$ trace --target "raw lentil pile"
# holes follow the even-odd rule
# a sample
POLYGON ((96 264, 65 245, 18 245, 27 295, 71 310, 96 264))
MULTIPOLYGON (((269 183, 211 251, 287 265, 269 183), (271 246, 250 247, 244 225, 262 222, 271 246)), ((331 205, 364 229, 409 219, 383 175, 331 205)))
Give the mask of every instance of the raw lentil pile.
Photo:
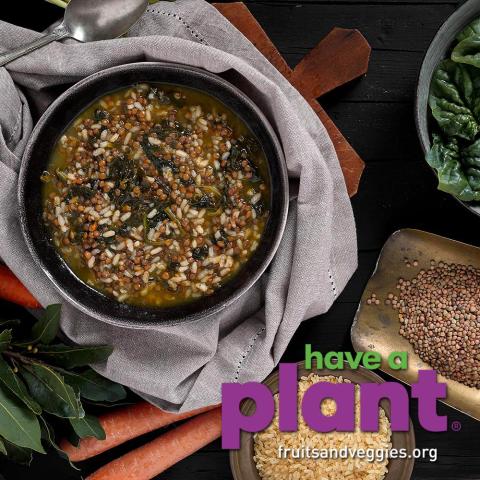
POLYGON ((370 297, 370 298, 367 299, 367 304, 370 305, 378 305, 380 304, 380 300, 378 299, 376 294, 374 293, 372 293, 370 297))
POLYGON ((79 117, 60 139, 53 154, 49 169, 42 177, 44 184, 44 219, 51 228, 53 242, 74 272, 90 285, 121 302, 153 306, 170 305, 211 294, 235 274, 257 248, 268 216, 269 198, 268 172, 263 152, 244 124, 215 99, 196 91, 172 86, 143 84, 103 97, 79 117))
POLYGON ((400 295, 389 294, 387 299, 398 312, 401 325, 400 332, 412 345, 420 358, 446 377, 471 387, 480 388, 480 270, 470 266, 432 261, 429 270, 420 270, 417 276, 410 280, 400 279, 397 286, 400 295))

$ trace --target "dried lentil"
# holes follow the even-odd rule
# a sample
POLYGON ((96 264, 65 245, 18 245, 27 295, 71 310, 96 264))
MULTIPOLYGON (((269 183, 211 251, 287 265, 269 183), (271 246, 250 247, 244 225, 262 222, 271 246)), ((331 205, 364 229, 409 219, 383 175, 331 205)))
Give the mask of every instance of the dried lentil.
POLYGON ((480 270, 470 266, 432 261, 429 269, 420 271, 417 276, 409 280, 399 279, 397 288, 400 292, 398 296, 388 295, 393 307, 398 313, 400 324, 400 334, 409 341, 420 358, 446 377, 471 387, 480 388, 480 270))

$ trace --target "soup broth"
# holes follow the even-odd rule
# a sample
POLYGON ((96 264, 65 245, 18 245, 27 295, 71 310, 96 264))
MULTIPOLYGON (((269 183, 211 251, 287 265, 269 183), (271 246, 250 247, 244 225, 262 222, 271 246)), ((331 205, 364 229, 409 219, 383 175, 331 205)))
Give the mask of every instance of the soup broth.
POLYGON ((124 303, 152 307, 172 306, 210 295, 227 282, 243 267, 258 246, 269 215, 270 190, 268 168, 264 152, 244 122, 223 104, 214 98, 196 90, 169 84, 140 84, 108 94, 91 105, 67 128, 53 150, 48 170, 41 176, 44 208, 43 217, 51 233, 51 240, 66 263, 79 278, 102 293, 124 303))

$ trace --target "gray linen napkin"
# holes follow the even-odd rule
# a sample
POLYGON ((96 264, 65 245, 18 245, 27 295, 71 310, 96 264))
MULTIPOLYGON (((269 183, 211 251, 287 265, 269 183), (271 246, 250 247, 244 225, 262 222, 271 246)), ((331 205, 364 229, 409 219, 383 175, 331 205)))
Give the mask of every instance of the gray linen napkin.
MULTIPOLYGON (((295 331, 303 320, 327 311, 343 288, 356 267, 357 258, 354 219, 337 157, 324 127, 302 97, 241 33, 211 6, 202 0, 178 0, 174 3, 161 2, 151 7, 126 38, 86 44, 70 41, 52 44, 0 69, 0 256, 42 303, 63 302, 62 329, 71 340, 79 344, 110 344, 116 347, 108 362, 94 367, 102 374, 133 389, 145 398, 168 410, 187 410, 220 401, 221 382, 259 381, 266 377, 279 361, 295 331), (268 273, 246 294, 230 307, 219 314, 191 323, 173 326, 122 327, 89 317, 66 303, 33 261, 23 240, 18 221, 17 176, 24 147, 33 126, 32 118, 39 114, 65 87, 98 70, 124 63, 156 60, 177 62, 198 66, 219 74, 226 74, 260 106, 277 131, 284 149, 295 198, 291 198, 289 218, 281 245, 268 273)), ((39 33, 0 22, 0 49, 8 50, 38 37, 39 33)))

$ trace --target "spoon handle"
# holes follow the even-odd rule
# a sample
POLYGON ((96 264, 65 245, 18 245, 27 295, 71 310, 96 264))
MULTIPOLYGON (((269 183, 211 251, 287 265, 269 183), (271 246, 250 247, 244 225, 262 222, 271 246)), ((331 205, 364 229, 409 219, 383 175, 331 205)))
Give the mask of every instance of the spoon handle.
POLYGON ((37 39, 30 43, 12 51, 0 54, 0 66, 3 66, 12 61, 31 52, 48 44, 54 41, 62 39, 71 36, 70 32, 62 25, 60 25, 50 33, 37 39))

